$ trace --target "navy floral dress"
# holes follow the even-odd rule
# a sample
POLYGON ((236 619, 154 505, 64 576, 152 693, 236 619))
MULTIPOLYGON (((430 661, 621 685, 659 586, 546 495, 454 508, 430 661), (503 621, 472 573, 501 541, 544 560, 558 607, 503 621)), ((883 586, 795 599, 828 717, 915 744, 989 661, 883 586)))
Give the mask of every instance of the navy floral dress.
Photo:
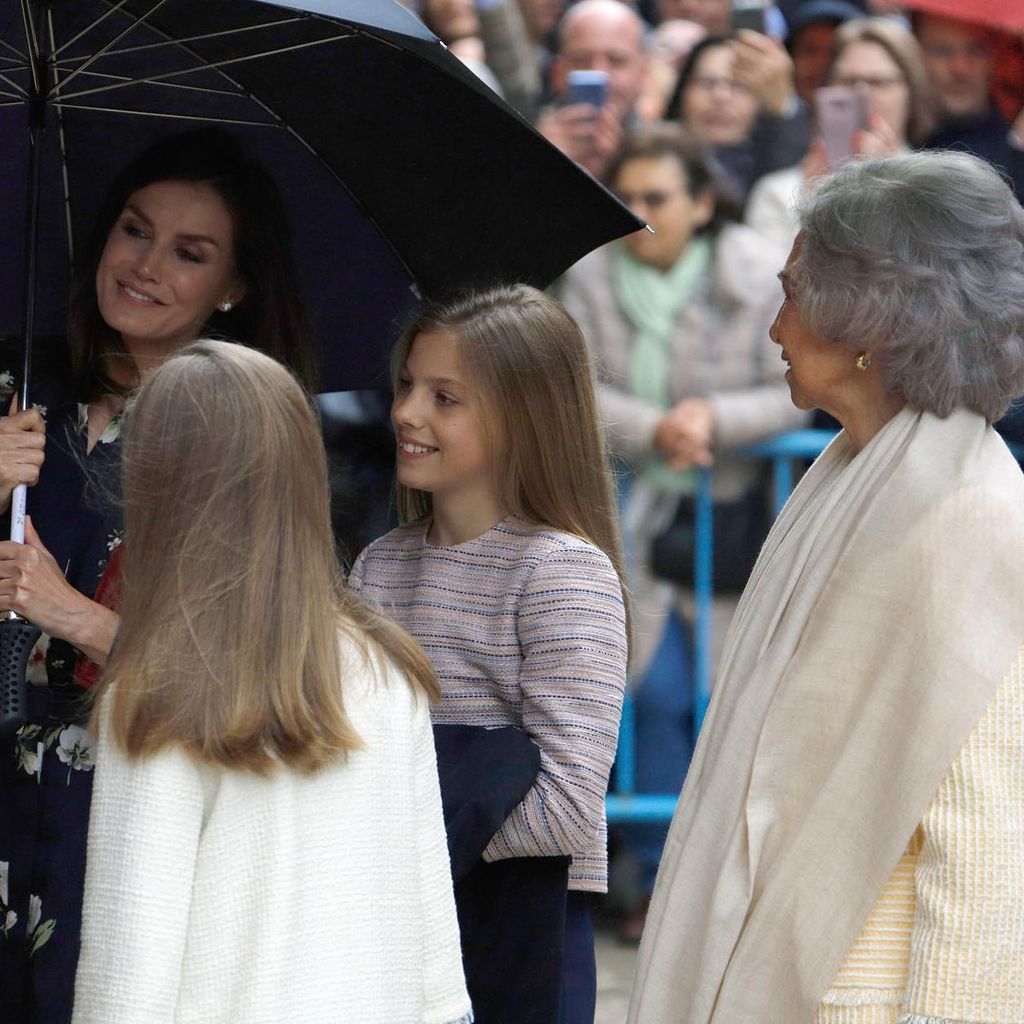
MULTIPOLYGON (((66 1024, 71 1018, 80 929, 86 841, 92 785, 93 741, 86 727, 90 709, 88 693, 74 681, 77 653, 67 642, 43 636, 29 658, 29 716, 12 746, 0 750, 0 1021, 21 1024, 66 1024)), ((120 452, 120 416, 113 420, 91 452, 87 452, 87 408, 56 386, 42 383, 33 390, 32 399, 43 412, 47 425, 45 461, 38 484, 29 490, 28 512, 40 537, 75 588, 92 598, 111 553, 122 541, 119 494, 120 452)), ((0 386, 13 383, 10 373, 0 372, 0 386)))

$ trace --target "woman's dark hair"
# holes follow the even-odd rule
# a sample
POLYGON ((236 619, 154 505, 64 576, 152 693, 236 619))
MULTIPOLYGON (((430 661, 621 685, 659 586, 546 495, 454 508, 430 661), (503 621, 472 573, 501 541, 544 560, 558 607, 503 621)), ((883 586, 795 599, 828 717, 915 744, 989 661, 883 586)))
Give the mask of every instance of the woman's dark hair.
POLYGON ((683 172, 688 195, 694 199, 708 190, 714 196, 714 213, 707 224, 698 229, 697 234, 715 235, 725 222, 740 220, 742 211, 742 204, 728 183, 708 147, 696 140, 690 132, 677 123, 662 122, 645 126, 628 135, 608 168, 606 182, 614 191, 616 179, 625 165, 633 160, 670 158, 676 160, 683 172))
POLYGON ((245 296, 230 312, 214 311, 203 333, 217 335, 256 347, 291 368, 306 387, 312 390, 315 383, 309 330, 294 273, 288 221, 277 186, 267 171, 247 154, 233 137, 221 129, 205 128, 168 137, 152 145, 124 168, 109 190, 75 274, 70 298, 68 332, 75 384, 82 398, 95 391, 98 382, 104 391, 124 391, 104 370, 103 357, 112 352, 124 352, 121 338, 102 320, 96 296, 96 272, 108 237, 132 194, 155 182, 173 180, 207 183, 217 192, 229 210, 234 226, 234 268, 245 285, 245 296))
POLYGON ((728 45, 734 37, 726 34, 714 34, 706 36, 694 45, 680 71, 677 80, 666 107, 665 118, 678 120, 681 115, 681 107, 682 95, 691 78, 695 75, 701 56, 709 49, 728 45))

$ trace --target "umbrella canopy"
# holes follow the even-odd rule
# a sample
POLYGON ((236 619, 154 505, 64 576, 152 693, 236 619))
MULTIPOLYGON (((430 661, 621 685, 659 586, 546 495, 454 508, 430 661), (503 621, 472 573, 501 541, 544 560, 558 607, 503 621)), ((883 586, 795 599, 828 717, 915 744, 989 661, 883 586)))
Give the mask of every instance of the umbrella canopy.
POLYGON ((948 17, 953 19, 984 24, 1003 29, 1024 31, 1024 4, 1019 0, 971 0, 970 4, 962 0, 901 0, 901 5, 909 9, 948 17))
POLYGON ((26 208, 30 201, 30 125, 37 128, 40 188, 34 334, 59 333, 64 329, 70 263, 116 170, 157 137, 208 121, 229 126, 249 152, 264 162, 281 186, 293 225, 299 276, 321 354, 321 388, 335 390, 380 385, 395 326, 420 296, 436 297, 458 286, 520 280, 544 287, 589 250, 643 225, 469 72, 414 16, 390 0, 151 0, 0 0, 0 238, 0 332, 20 330, 26 277, 26 208))

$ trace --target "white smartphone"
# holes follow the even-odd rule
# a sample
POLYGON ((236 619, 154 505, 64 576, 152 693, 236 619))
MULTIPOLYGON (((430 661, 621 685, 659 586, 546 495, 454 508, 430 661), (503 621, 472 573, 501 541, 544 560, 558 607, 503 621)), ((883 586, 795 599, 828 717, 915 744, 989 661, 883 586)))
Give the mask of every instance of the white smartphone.
POLYGON ((819 88, 815 93, 815 103, 818 135, 822 140, 825 148, 828 170, 833 172, 855 157, 855 134, 868 128, 869 100, 867 90, 836 86, 819 88))

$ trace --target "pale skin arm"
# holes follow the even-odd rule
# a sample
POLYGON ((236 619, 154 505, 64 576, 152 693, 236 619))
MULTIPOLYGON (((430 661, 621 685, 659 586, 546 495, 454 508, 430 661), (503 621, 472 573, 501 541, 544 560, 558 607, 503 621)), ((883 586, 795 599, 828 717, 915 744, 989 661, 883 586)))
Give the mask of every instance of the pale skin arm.
POLYGON ((24 545, 9 541, 0 542, 0 608, 14 611, 31 621, 50 636, 66 640, 97 665, 104 665, 110 652, 120 623, 120 616, 115 612, 87 598, 68 583, 62 571, 32 526, 30 517, 26 517, 24 545))
MULTIPOLYGON (((26 517, 25 544, 0 541, 0 609, 13 611, 28 619, 50 636, 68 641, 96 664, 103 665, 109 655, 120 621, 115 612, 85 597, 67 582, 62 571, 32 526, 30 517, 26 517)), ((36 409, 0 417, 0 512, 9 506, 12 490, 18 484, 35 485, 44 461, 45 423, 36 409)))

